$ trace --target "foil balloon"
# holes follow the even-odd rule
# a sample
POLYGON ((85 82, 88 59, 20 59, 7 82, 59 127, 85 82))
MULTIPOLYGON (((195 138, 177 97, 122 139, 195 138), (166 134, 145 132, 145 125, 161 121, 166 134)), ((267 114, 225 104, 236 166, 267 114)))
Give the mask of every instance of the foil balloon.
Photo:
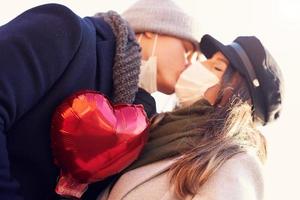
POLYGON ((89 184, 106 178, 121 171, 137 159, 147 140, 149 122, 145 113, 142 105, 128 105, 126 104, 112 105, 106 97, 99 93, 94 91, 82 91, 76 93, 64 101, 56 110, 53 116, 51 130, 51 140, 55 164, 61 168, 60 176, 56 188, 56 193, 64 196, 80 198, 87 188, 89 184))

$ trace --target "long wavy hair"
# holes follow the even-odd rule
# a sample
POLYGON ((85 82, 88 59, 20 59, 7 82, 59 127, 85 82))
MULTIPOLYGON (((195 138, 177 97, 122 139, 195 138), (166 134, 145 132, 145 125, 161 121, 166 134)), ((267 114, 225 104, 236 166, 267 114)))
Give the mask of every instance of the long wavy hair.
MULTIPOLYGON (((206 112, 201 118, 201 122, 191 124, 185 127, 190 131, 197 133, 197 138, 189 141, 191 147, 188 151, 184 152, 180 158, 172 165, 170 170, 171 180, 171 184, 174 188, 175 193, 181 200, 190 195, 194 196, 202 185, 220 168, 222 164, 235 155, 242 152, 252 151, 254 150, 262 163, 264 162, 267 156, 266 147, 266 142, 264 136, 257 130, 254 118, 252 115, 253 111, 250 93, 245 79, 231 67, 228 67, 221 82, 221 87, 216 102, 210 112, 206 112)), ((154 126, 160 125, 157 121, 154 126)), ((188 108, 180 108, 183 109, 190 109, 188 108)), ((202 99, 201 101, 206 101, 202 99)))

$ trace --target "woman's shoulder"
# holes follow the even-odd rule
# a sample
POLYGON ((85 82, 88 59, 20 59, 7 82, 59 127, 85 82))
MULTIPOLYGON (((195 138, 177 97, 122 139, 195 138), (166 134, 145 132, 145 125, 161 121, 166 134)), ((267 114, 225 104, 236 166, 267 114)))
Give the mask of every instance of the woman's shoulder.
POLYGON ((222 170, 236 170, 240 171, 244 173, 247 171, 255 173, 258 172, 262 172, 260 171, 264 168, 263 167, 260 160, 259 160, 258 156, 253 153, 249 152, 242 152, 244 153, 239 153, 235 155, 225 162, 221 168, 219 169, 222 170))
POLYGON ((208 180, 201 188, 199 192, 195 197, 195 200, 199 199, 204 200, 208 199, 213 200, 251 200, 259 200, 263 199, 264 187, 263 168, 257 156, 250 153, 239 153, 234 156, 225 162, 208 180))
POLYGON ((116 200, 123 199, 126 195, 126 199, 137 199, 134 197, 138 197, 142 196, 144 200, 145 199, 158 199, 152 196, 158 197, 156 196, 163 196, 167 190, 169 181, 167 174, 169 167, 177 160, 172 158, 173 159, 167 159, 148 164, 129 171, 124 174, 115 182, 113 186, 110 186, 103 191, 99 196, 97 200, 116 200), (151 185, 151 187, 148 186, 151 185))

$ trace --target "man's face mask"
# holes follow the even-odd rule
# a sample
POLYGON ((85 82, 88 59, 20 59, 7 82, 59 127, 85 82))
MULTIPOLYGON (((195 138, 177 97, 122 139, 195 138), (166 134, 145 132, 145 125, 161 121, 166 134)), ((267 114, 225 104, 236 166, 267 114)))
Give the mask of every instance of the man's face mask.
POLYGON ((175 92, 179 102, 179 106, 181 107, 183 106, 187 106, 192 104, 198 100, 204 97, 204 95, 208 88, 209 88, 219 83, 219 78, 205 67, 202 63, 198 62, 196 62, 191 65, 184 71, 183 71, 178 80, 175 86, 175 92))
MULTIPOLYGON (((148 59, 147 61, 143 60, 142 59, 142 64, 140 68, 139 81, 139 87, 140 87, 146 90, 147 92, 152 93, 157 91, 157 57, 153 54, 155 54, 156 45, 157 43, 157 39, 158 35, 156 33, 154 40, 153 48, 152 51, 151 55, 148 59)), ((142 33, 137 41, 140 43, 142 38, 142 33)))

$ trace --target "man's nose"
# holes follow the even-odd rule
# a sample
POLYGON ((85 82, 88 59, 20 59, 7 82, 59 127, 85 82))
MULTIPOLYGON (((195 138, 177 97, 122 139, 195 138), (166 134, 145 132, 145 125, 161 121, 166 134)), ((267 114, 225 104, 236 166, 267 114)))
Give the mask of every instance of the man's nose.
POLYGON ((192 64, 191 59, 188 58, 190 57, 186 57, 185 60, 185 68, 186 68, 190 65, 192 64))
POLYGON ((200 52, 194 51, 196 52, 188 53, 185 57, 186 63, 186 67, 197 61, 200 55, 200 52))
POLYGON ((189 61, 188 60, 185 64, 185 68, 186 68, 191 65, 191 62, 189 61))

